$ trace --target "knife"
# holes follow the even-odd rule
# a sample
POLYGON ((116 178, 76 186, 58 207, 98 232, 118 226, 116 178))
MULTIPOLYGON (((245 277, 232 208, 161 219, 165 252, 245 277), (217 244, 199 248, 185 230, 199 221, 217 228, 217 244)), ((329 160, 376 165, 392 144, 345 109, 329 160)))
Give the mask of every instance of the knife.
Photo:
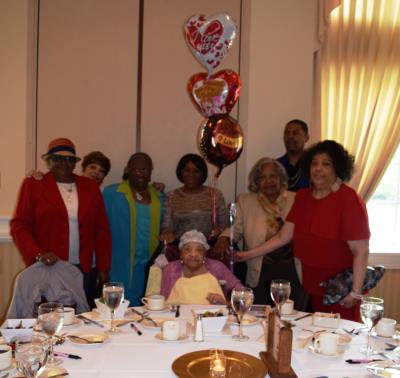
POLYGON ((116 325, 116 327, 120 327, 130 323, 132 323, 135 321, 133 320, 125 320, 127 321, 122 321, 116 325))
POLYGON ((77 317, 87 321, 88 322, 93 324, 99 327, 104 328, 104 325, 98 322, 84 316, 80 314, 78 315, 77 316, 77 317))
POLYGON ((293 321, 297 321, 307 317, 312 316, 312 313, 308 313, 308 314, 303 315, 294 319, 291 320, 293 321))
POLYGON ((133 308, 131 308, 131 311, 141 316, 142 318, 137 321, 140 322, 144 320, 145 319, 149 320, 155 327, 159 327, 159 323, 158 325, 152 318, 137 310, 133 308))

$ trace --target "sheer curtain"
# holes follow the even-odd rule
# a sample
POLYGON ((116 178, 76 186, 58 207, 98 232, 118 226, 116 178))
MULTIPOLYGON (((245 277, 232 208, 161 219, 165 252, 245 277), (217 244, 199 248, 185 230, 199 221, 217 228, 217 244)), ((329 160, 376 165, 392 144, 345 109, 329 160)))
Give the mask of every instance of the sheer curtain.
POLYGON ((330 12, 329 26, 325 29, 321 52, 321 95, 320 99, 321 125, 321 139, 333 139, 344 145, 356 158, 356 171, 350 183, 366 201, 373 193, 393 155, 400 141, 400 0, 342 0, 340 5, 330 12))

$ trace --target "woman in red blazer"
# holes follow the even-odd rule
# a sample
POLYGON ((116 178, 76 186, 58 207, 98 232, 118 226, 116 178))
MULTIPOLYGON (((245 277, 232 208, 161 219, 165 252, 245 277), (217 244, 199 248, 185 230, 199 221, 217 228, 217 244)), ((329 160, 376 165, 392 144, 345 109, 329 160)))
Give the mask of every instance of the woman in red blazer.
POLYGON ((32 178, 26 178, 22 185, 16 207, 14 216, 10 224, 11 234, 26 264, 29 265, 38 260, 47 265, 52 265, 59 259, 67 261, 79 267, 84 274, 85 291, 90 305, 94 305, 93 300, 102 284, 108 280, 108 272, 110 268, 111 252, 111 239, 108 221, 101 193, 98 186, 93 180, 73 174, 76 162, 80 160, 75 154, 75 146, 69 139, 59 138, 50 143, 48 151, 43 157, 48 164, 49 172, 39 181, 32 178))

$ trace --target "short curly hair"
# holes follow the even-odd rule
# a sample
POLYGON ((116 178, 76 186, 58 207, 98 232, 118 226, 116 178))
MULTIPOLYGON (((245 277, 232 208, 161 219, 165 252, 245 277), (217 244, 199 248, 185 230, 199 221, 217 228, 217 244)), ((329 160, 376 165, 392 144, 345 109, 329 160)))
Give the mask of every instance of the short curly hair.
POLYGON ((249 174, 249 183, 248 188, 250 192, 256 193, 260 191, 259 181, 264 165, 268 164, 272 164, 276 166, 278 173, 280 181, 280 191, 287 189, 288 185, 288 179, 286 171, 282 164, 276 160, 268 157, 265 157, 258 160, 252 168, 249 174))
POLYGON ((193 163, 196 167, 201 173, 200 183, 198 184, 202 185, 206 180, 208 176, 208 170, 207 165, 205 161, 200 155, 190 153, 185 155, 180 159, 176 168, 176 175, 180 182, 184 183, 183 182, 182 172, 185 167, 189 162, 193 163))
POLYGON ((83 172, 87 167, 88 165, 93 164, 97 164, 103 168, 105 173, 104 178, 108 174, 111 168, 111 164, 110 159, 101 152, 99 151, 93 151, 86 155, 83 159, 81 164, 83 172))
POLYGON ((331 158, 334 169, 336 176, 346 182, 350 180, 352 176, 354 169, 354 156, 349 153, 343 146, 335 141, 331 140, 325 140, 315 144, 305 151, 302 158, 301 163, 302 170, 308 179, 310 179, 310 167, 313 159, 315 155, 325 153, 331 158))

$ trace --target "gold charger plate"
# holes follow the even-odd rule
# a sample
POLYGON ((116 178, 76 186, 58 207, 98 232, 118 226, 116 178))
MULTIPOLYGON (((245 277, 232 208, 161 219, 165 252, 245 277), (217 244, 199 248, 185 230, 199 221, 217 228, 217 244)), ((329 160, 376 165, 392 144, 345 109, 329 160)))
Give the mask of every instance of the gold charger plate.
MULTIPOLYGON (((267 373, 267 368, 261 360, 248 354, 229 350, 223 350, 226 357, 226 378, 264 378, 267 373)), ((179 357, 173 362, 172 367, 173 372, 180 378, 192 378, 209 377, 209 367, 210 361, 209 350, 202 350, 185 354, 179 357)))

